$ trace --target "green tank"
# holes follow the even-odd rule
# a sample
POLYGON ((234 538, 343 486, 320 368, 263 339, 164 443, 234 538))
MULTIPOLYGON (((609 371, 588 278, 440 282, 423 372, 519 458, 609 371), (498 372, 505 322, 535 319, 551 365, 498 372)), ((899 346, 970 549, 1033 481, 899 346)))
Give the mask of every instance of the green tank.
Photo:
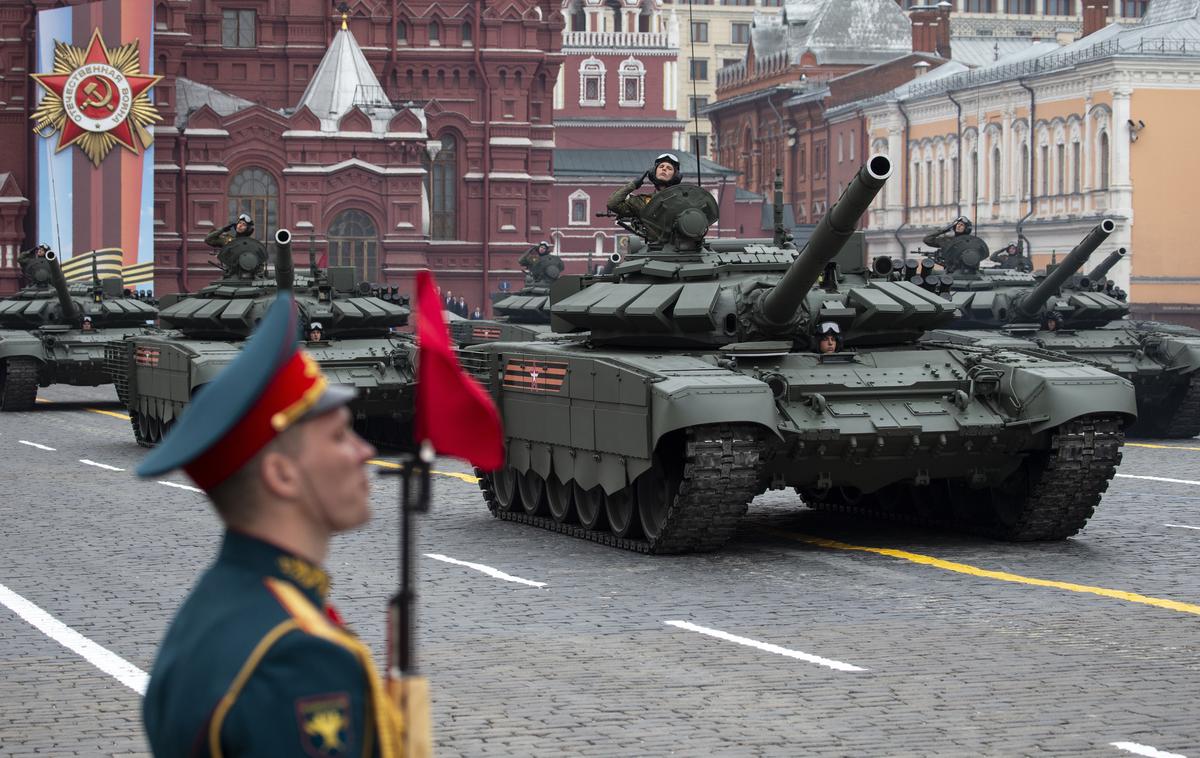
POLYGON ((550 332, 549 285, 528 283, 519 291, 499 297, 492 303, 496 318, 482 320, 460 319, 449 322, 451 337, 460 346, 499 341, 507 342, 532 340, 550 332))
POLYGON ((1062 261, 1039 274, 978 266, 987 256, 986 242, 972 235, 964 235, 934 254, 934 259, 954 280, 944 291, 961 313, 949 328, 927 334, 928 340, 977 345, 1011 344, 1018 339, 1104 369, 1131 381, 1136 391, 1139 418, 1129 431, 1134 434, 1171 438, 1191 438, 1200 433, 1200 332, 1186 327, 1130 319, 1125 293, 1104 277, 1126 253, 1124 249, 1115 250, 1087 274, 1080 274, 1089 257, 1116 228, 1107 218, 1091 230, 1062 261))
POLYGON ((350 406, 357 430, 373 442, 391 447, 410 446, 415 350, 411 337, 392 331, 407 324, 410 309, 370 295, 370 284, 356 281, 353 267, 332 267, 320 271, 311 260, 307 274, 297 274, 293 265, 290 233, 284 228, 275 233, 275 270, 269 273, 267 247, 252 237, 238 237, 218 254, 224 276, 200 290, 164 305, 159 316, 161 325, 172 333, 133 337, 108 344, 107 363, 120 399, 128 408, 136 442, 149 448, 158 442, 195 394, 233 360, 279 290, 293 290, 304 328, 317 321, 322 326, 321 340, 309 340, 304 348, 321 366, 330 382, 357 386, 358 396, 350 406))
POLYGON ((54 253, 50 250, 45 257, 31 256, 21 261, 22 272, 30 285, 0 302, 0 410, 9 411, 27 410, 35 405, 38 388, 58 384, 97 386, 112 382, 105 369, 105 343, 112 339, 152 333, 147 324, 155 320, 158 309, 142 300, 126 294, 119 279, 100 281, 93 270, 92 284, 69 284, 65 279, 54 253))
MULTIPOLYGON (((495 516, 631 550, 666 554, 717 549, 732 536, 751 499, 768 489, 794 488, 808 505, 935 522, 1011 540, 1062 539, 1084 527, 1120 461, 1123 424, 1135 416, 1130 383, 1102 370, 1039 350, 922 345, 920 337, 954 319, 954 305, 926 289, 865 272, 861 258, 837 261, 843 247, 893 168, 886 157, 874 156, 812 231, 804 250, 795 251, 777 214, 775 238, 750 240, 706 239, 717 218, 717 203, 703 188, 681 185, 657 192, 638 217, 617 222, 651 243, 635 248, 608 276, 561 277, 550 293, 554 338, 522 343, 486 343, 460 349, 461 361, 493 395, 503 416, 507 462, 500 471, 479 476, 484 499, 495 516), (813 350, 814 324, 836 323, 843 343, 828 355, 813 350)), ((776 208, 782 208, 781 182, 776 181, 776 208)))

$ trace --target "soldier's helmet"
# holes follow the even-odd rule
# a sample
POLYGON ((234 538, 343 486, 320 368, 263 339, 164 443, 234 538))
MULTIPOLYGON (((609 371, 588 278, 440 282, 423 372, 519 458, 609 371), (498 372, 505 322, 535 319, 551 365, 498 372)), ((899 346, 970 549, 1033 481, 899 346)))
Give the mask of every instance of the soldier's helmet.
POLYGON ((969 235, 973 233, 973 225, 971 220, 964 215, 956 218, 952 224, 952 230, 956 231, 956 227, 961 223, 965 226, 964 231, 959 234, 969 235))
POLYGON ((653 184, 660 190, 672 186, 679 184, 682 180, 679 158, 671 153, 664 153, 656 157, 650 174, 650 178, 653 184), (660 164, 666 162, 673 166, 674 170, 674 174, 670 180, 664 181, 659 180, 656 176, 657 169, 660 164))
POLYGON ((245 223, 247 227, 246 231, 239 234, 246 235, 253 234, 254 226, 254 221, 252 217, 245 213, 240 213, 234 223, 245 223))

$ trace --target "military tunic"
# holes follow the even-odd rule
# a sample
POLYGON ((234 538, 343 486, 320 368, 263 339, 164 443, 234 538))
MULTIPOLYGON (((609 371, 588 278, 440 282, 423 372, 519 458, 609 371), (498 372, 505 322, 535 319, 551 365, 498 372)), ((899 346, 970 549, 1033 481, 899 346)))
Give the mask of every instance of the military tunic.
POLYGON ((200 579, 171 624, 154 665, 143 706, 144 721, 153 752, 158 756, 396 756, 400 715, 385 694, 366 647, 345 630, 325 602, 329 579, 321 569, 260 539, 228 531, 216 561, 200 579))

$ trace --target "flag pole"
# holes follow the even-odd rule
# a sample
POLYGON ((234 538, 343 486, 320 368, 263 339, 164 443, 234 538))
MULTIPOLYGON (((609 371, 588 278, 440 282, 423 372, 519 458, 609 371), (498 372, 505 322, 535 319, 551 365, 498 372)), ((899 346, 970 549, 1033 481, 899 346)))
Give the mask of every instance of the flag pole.
POLYGON ((388 652, 388 680, 391 697, 403 716, 402 752, 404 756, 423 758, 432 755, 432 736, 428 682, 417 674, 415 647, 415 610, 416 586, 414 573, 414 548, 415 536, 413 514, 429 512, 431 487, 430 468, 433 458, 433 448, 426 439, 417 453, 403 456, 399 472, 401 480, 399 547, 400 587, 389 603, 390 630, 388 652))

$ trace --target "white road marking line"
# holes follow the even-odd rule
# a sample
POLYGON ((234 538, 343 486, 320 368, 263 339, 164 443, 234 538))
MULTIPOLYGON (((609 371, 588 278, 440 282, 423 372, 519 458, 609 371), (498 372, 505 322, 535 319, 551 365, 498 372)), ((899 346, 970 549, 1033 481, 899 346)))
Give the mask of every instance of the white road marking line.
POLYGON ((1114 475, 1118 478, 1125 478, 1156 481, 1170 483, 1200 486, 1200 481, 1140 475, 1118 474, 1114 475))
POLYGON ((1183 755, 1159 750, 1153 747, 1131 742, 1114 742, 1109 744, 1120 750, 1151 758, 1187 758, 1183 755))
POLYGON ((1196 526, 1183 525, 1169 524, 1163 524, 1167 527, 1188 529, 1195 530, 1200 530, 1200 527, 1196 526))
POLYGON ((125 470, 125 469, 97 462, 87 459, 79 459, 79 462, 88 465, 111 471, 115 471, 120 472, 125 470))
POLYGON ((722 631, 696 625, 689 622, 678 620, 667 620, 665 624, 754 648, 764 651, 820 665, 836 670, 850 672, 864 672, 869 670, 854 665, 835 660, 822 657, 735 635, 722 631))
POLYGON ((56 451, 56 449, 52 447, 47 446, 37 443, 25 440, 18 440, 20 444, 22 444, 46 451, 56 451))
POLYGON ((163 480, 158 480, 157 484, 203 494, 204 490, 191 486, 187 485, 163 480))
POLYGON ((26 599, 0 584, 0 602, 24 620, 58 643, 81 656, 90 663, 140 695, 144 695, 148 679, 148 674, 127 661, 83 636, 26 599))
POLYGON ((498 579, 533 587, 540 588, 547 586, 544 582, 533 581, 510 575, 491 567, 481 564, 464 561, 452 558, 439 554, 424 554, 429 558, 451 564, 467 567, 498 579))

